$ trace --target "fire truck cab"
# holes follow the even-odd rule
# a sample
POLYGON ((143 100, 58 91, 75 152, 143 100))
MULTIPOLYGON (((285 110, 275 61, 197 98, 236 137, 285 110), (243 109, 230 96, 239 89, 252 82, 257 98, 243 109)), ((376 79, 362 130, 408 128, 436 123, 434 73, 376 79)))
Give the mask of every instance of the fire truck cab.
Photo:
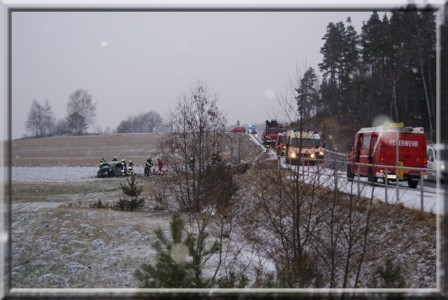
MULTIPOLYGON (((369 183, 374 184, 380 177, 383 182, 400 180, 401 181, 408 181, 408 186, 415 189, 419 181, 421 170, 406 169, 405 167, 414 168, 427 168, 426 140, 423 127, 404 127, 403 123, 390 123, 386 122, 384 125, 375 127, 363 128, 358 131, 355 135, 351 149, 347 156, 347 179, 352 180, 355 175, 368 177, 369 183), (401 168, 394 168, 397 166, 401 168)), ((427 178, 426 172, 423 170, 423 179, 427 178)))
POLYGON ((291 164, 296 164, 302 161, 306 160, 313 163, 324 158, 324 145, 322 144, 320 135, 316 132, 312 131, 297 131, 291 130, 286 133, 286 148, 285 153, 287 162, 291 164))
POLYGON ((286 133, 280 133, 277 135, 277 139, 275 143, 275 148, 277 152, 277 155, 283 156, 286 155, 286 145, 287 137, 286 133))
POLYGON ((268 146, 266 147, 274 146, 275 143, 277 139, 278 134, 286 131, 285 127, 277 122, 276 120, 272 120, 270 121, 266 120, 266 124, 265 129, 261 137, 261 139, 263 143, 263 145, 268 146))

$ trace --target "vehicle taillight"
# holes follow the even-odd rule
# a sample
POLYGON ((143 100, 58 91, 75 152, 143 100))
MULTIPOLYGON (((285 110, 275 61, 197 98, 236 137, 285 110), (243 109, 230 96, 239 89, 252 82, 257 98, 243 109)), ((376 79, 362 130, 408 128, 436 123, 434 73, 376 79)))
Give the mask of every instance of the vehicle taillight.
POLYGON ((427 166, 427 158, 424 158, 423 162, 424 164, 425 169, 427 166))
POLYGON ((379 169, 380 174, 381 173, 384 173, 384 169, 379 169))
POLYGON ((384 164, 384 157, 380 157, 380 164, 384 164))

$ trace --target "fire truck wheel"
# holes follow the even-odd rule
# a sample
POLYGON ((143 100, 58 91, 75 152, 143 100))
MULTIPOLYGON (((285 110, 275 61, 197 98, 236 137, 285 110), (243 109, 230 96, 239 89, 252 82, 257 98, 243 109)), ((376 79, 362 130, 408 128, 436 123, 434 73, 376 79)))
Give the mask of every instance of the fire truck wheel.
POLYGON ((368 174, 368 180, 370 185, 374 185, 376 181, 376 179, 373 174, 373 170, 371 169, 369 169, 368 174))
POLYGON ((416 188, 418 184, 418 181, 416 180, 409 180, 408 183, 409 188, 416 188))
POLYGON ((353 174, 349 165, 347 165, 347 180, 352 181, 354 177, 354 174, 353 174))

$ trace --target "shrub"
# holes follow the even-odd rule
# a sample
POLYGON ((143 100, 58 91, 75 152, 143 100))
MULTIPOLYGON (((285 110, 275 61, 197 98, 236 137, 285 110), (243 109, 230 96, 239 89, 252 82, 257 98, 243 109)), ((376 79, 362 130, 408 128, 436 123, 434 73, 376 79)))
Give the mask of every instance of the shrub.
POLYGON ((98 202, 92 204, 91 206, 92 208, 96 208, 100 209, 107 208, 107 204, 105 204, 100 200, 102 199, 98 199, 98 202))
POLYGON ((387 258, 384 267, 378 267, 374 274, 373 280, 371 286, 375 288, 379 287, 382 288, 405 288, 405 281, 402 275, 400 266, 395 266, 390 258, 387 258), (378 279, 381 281, 378 283, 378 279))
POLYGON ((196 287, 195 282, 194 270, 188 245, 192 237, 189 233, 187 238, 183 240, 183 231, 184 223, 178 214, 172 216, 171 224, 171 240, 164 235, 162 229, 158 228, 155 232, 158 240, 153 243, 153 246, 157 252, 156 261, 155 265, 143 263, 140 268, 135 271, 134 276, 139 281, 142 288, 191 288, 196 287), (182 249, 185 251, 176 251, 176 249, 182 249), (182 255, 173 253, 182 253, 182 255))
POLYGON ((145 202, 144 198, 139 198, 139 197, 143 190, 143 186, 138 186, 138 184, 135 180, 135 176, 131 174, 131 180, 127 179, 127 184, 120 183, 120 189, 123 195, 115 206, 116 209, 126 211, 135 211, 140 209, 144 206, 144 202, 145 202))

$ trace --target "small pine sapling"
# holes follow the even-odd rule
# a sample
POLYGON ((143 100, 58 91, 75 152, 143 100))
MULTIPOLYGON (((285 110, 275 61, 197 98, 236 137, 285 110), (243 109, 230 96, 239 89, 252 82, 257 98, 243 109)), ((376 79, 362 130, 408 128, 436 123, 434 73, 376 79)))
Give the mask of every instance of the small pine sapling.
POLYGON ((139 197, 143 190, 143 186, 139 186, 135 179, 135 175, 131 175, 131 180, 127 179, 127 184, 120 183, 120 187, 119 187, 123 194, 122 198, 120 198, 119 202, 115 204, 116 209, 120 210, 129 211, 135 211, 140 209, 144 206, 144 202, 145 202, 144 198, 139 198, 139 197))

